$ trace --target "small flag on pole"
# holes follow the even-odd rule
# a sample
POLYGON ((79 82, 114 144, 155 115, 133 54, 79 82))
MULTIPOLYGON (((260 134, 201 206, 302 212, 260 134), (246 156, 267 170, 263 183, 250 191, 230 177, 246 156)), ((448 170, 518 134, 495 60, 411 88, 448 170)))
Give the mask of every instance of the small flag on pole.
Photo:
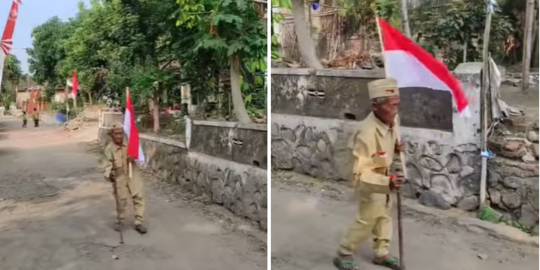
POLYGON ((73 71, 72 82, 72 88, 73 98, 77 98, 78 84, 77 71, 73 71))
POLYGON ((469 102, 462 88, 461 84, 452 74, 445 65, 431 55, 422 48, 393 27, 383 19, 377 17, 377 22, 380 30, 386 70, 386 76, 397 80, 399 88, 414 87, 418 87, 447 91, 451 92, 458 111, 462 116, 469 117, 470 113, 468 108, 469 102))
POLYGON ((124 123, 124 131, 128 139, 128 145, 127 154, 134 159, 137 160, 140 165, 144 164, 145 158, 139 140, 139 134, 137 128, 135 124, 135 115, 133 106, 132 101, 129 90, 126 90, 126 107, 124 123))

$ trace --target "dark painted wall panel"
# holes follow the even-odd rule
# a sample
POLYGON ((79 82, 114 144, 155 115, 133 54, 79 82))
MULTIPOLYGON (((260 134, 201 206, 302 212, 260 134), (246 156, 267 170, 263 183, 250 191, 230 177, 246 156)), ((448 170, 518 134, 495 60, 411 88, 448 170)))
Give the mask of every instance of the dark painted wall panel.
MULTIPOLYGON (((326 118, 357 120, 363 120, 371 111, 367 83, 375 79, 328 76, 315 76, 281 75, 273 74, 272 79, 272 104, 271 109, 273 113, 297 115, 326 118), (307 80, 307 84, 298 85, 299 80, 307 80)), ((426 128, 447 131, 453 131, 452 119, 453 115, 452 102, 452 96, 450 92, 423 88, 401 88, 401 97, 400 114, 403 127, 426 128)))
POLYGON ((233 161, 244 164, 258 167, 263 169, 267 169, 267 135, 266 131, 248 129, 225 127, 198 125, 193 125, 192 134, 192 138, 190 144, 190 151, 193 151, 233 161))

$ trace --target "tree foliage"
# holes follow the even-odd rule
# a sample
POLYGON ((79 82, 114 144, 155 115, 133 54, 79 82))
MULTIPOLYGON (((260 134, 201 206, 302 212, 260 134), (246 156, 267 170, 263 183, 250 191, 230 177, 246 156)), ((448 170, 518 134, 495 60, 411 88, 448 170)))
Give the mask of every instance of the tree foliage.
MULTIPOLYGON (((242 0, 227 0, 221 1, 207 0, 203 1, 187 0, 177 0, 180 7, 178 11, 177 26, 194 30, 196 40, 193 52, 197 60, 205 55, 205 60, 212 59, 216 62, 227 64, 230 68, 232 98, 234 103, 256 104, 260 108, 266 104, 266 94, 264 79, 267 68, 266 59, 267 35, 266 31, 267 27, 266 20, 261 19, 253 1, 242 0), (245 101, 238 94, 241 89, 245 94, 245 101), (241 77, 234 78, 237 74, 241 77)), ((200 78, 207 78, 213 72, 220 72, 216 70, 202 70, 192 69, 193 65, 197 65, 197 62, 186 62, 186 68, 190 68, 195 72, 192 76, 196 76, 200 78)), ((245 122, 247 115, 240 106, 235 106, 236 113, 240 121, 245 122)))
POLYGON ((10 55, 5 58, 3 73, 2 82, 2 91, 7 90, 5 91, 14 90, 17 85, 19 81, 23 76, 20 62, 15 55, 10 55))
POLYGON ((1 95, 2 93, 1 104, 4 106, 9 106, 9 103, 13 102, 15 98, 17 86, 20 80, 23 76, 19 60, 13 55, 9 55, 5 59, 1 84, 1 95))
POLYGON ((263 24, 250 6, 251 2, 210 0, 206 1, 160 0, 92 0, 89 6, 79 3, 79 13, 66 22, 53 18, 33 30, 33 48, 28 51, 30 58, 30 69, 38 83, 55 87, 63 87, 75 69, 78 74, 80 98, 86 100, 108 97, 124 102, 125 89, 129 86, 137 110, 149 111, 149 103, 157 114, 159 105, 171 105, 180 101, 180 87, 182 83, 191 83, 192 95, 203 101, 211 95, 219 92, 218 78, 222 72, 228 70, 231 55, 235 55, 247 86, 241 94, 246 98, 253 94, 260 95, 256 90, 258 86, 252 79, 254 72, 267 69, 260 60, 265 58, 266 44, 261 41, 263 24))
MULTIPOLYGON (((442 52, 444 56, 446 64, 452 69, 456 67, 459 63, 466 61, 482 61, 482 55, 483 35, 485 27, 486 17, 486 4, 484 0, 473 0, 469 1, 454 1, 442 9, 421 9, 414 13, 411 19, 411 28, 416 37, 415 40, 427 50, 434 54, 438 51, 442 52)), ((504 55, 504 42, 509 35, 513 34, 515 27, 511 18, 497 11, 492 17, 491 24, 490 45, 489 50, 494 58, 499 61, 504 55)))

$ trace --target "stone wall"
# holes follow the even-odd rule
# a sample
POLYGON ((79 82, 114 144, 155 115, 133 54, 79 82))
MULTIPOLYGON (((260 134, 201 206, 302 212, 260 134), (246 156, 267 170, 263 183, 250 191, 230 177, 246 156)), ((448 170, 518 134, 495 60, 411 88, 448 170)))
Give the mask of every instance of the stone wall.
POLYGON ((496 156, 488 164, 488 198, 493 208, 500 211, 504 218, 517 221, 527 229, 530 229, 534 234, 538 235, 539 174, 538 153, 539 142, 538 135, 538 123, 525 123, 524 117, 515 117, 506 121, 495 130, 494 136, 490 138, 488 146, 496 156))
MULTIPOLYGON (((367 93, 367 82, 384 76, 375 72, 359 70, 338 70, 272 69, 272 78, 272 166, 281 169, 289 169, 323 179, 334 180, 349 179, 353 160, 348 144, 349 140, 358 127, 359 123, 370 111, 370 105, 367 93)), ((407 143, 406 162, 410 180, 404 187, 404 195, 416 199, 426 205, 446 209, 455 206, 468 210, 478 207, 479 184, 480 180, 479 131, 479 101, 475 98, 469 107, 472 117, 467 119, 460 116, 452 105, 451 95, 444 91, 429 89, 406 88, 401 90, 400 118, 402 123, 401 137, 407 143)), ((459 66, 456 72, 464 87, 467 96, 473 97, 479 93, 481 63, 472 63, 459 66)))
MULTIPOLYGON (((267 230, 267 189, 266 152, 266 125, 243 125, 228 122, 198 121, 187 121, 186 134, 187 142, 183 142, 147 134, 141 134, 140 139, 147 161, 145 168, 161 180, 177 184, 186 190, 202 198, 206 201, 222 205, 240 217, 244 217, 259 223, 261 228, 267 230), (253 159, 265 162, 254 164, 253 159)), ((108 141, 107 127, 102 127, 99 134, 100 141, 108 141)))

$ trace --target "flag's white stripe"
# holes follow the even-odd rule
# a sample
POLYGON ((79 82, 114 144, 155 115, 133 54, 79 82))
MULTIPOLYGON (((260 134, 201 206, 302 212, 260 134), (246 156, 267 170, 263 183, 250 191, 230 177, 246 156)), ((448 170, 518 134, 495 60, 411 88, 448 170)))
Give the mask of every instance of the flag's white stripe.
POLYGON ((415 57, 404 51, 387 51, 385 54, 385 64, 387 73, 387 77, 397 80, 399 88, 410 87, 422 87, 431 88, 437 90, 442 90, 451 91, 449 87, 434 74, 429 70, 415 57))
POLYGON ((139 153, 138 162, 140 165, 144 164, 145 160, 144 152, 143 151, 140 140, 139 141, 139 153))
POLYGON ((129 141, 129 137, 131 132, 131 127, 130 120, 131 114, 127 108, 125 112, 124 124, 123 128, 126 135, 129 141))
MULTIPOLYGON (((439 90, 452 92, 450 88, 434 74, 428 69, 415 57, 404 51, 385 51, 385 64, 387 73, 387 77, 395 79, 397 81, 400 88, 411 87, 421 87, 430 88, 434 90, 439 90)), ((470 112, 467 105, 460 114, 465 117, 470 117, 470 112)), ((455 106, 455 100, 452 98, 453 105, 455 106)))
MULTIPOLYGON (((124 126, 123 128, 127 138, 129 141, 129 139, 131 132, 131 124, 130 120, 131 116, 131 112, 126 108, 124 122, 124 126)), ((145 159, 141 144, 139 139, 139 149, 137 161, 141 165, 144 163, 145 159)))
MULTIPOLYGON (((2 82, 2 81, 4 65, 5 60, 6 56, 3 51, 3 50, 0 49, 0 86, 2 82)), ((3 106, 6 106, 4 103, 3 106)), ((0 87, 0 91, 1 93, 1 89, 0 87)))

